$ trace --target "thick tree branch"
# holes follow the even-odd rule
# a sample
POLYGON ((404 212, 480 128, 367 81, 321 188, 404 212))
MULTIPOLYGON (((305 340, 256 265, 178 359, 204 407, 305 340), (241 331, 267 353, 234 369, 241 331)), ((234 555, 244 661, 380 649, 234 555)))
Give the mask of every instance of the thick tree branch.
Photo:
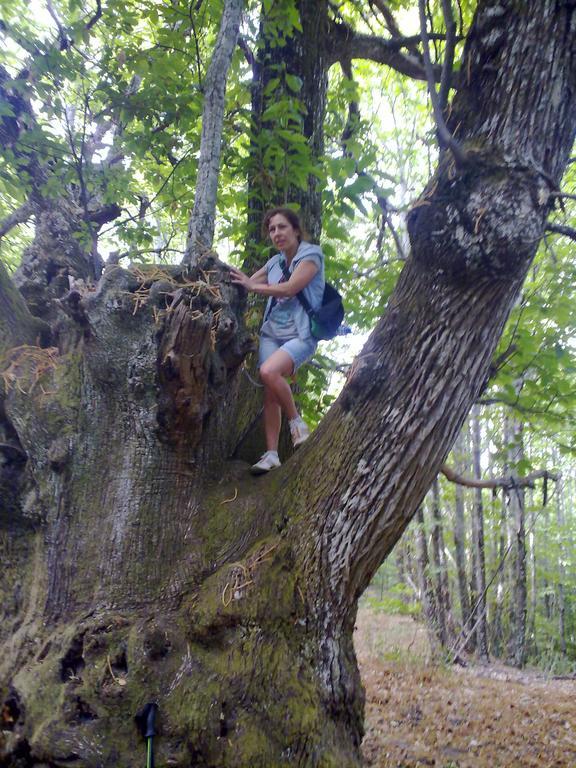
MULTIPOLYGON (((398 39, 407 38, 401 31, 395 18, 388 4, 385 0, 370 0, 370 5, 374 5, 384 18, 386 26, 393 38, 398 39)), ((418 59, 422 58, 417 45, 422 41, 418 38, 413 44, 408 44, 406 47, 411 54, 418 59)))
POLYGON ((534 488, 535 481, 540 479, 558 481, 560 477, 557 473, 554 473, 547 470, 538 470, 522 477, 511 475, 507 477, 493 478, 486 480, 481 480, 461 475, 456 472, 447 465, 443 465, 440 470, 443 475, 451 482, 470 488, 489 489, 493 489, 501 488, 509 490, 515 488, 534 488))
POLYGON ((46 323, 31 315, 23 297, 10 277, 3 263, 0 260, 0 357, 10 348, 25 344, 44 345, 48 344, 50 336, 50 328, 46 323))
MULTIPOLYGON (((408 48, 421 40, 420 36, 386 39, 370 35, 356 33, 352 28, 345 23, 331 22, 327 47, 327 60, 329 65, 339 62, 354 59, 367 59, 386 65, 399 72, 411 78, 424 81, 427 79, 426 72, 420 59, 413 55, 401 53, 401 48, 408 48)), ((434 67, 434 76, 439 83, 441 79, 441 68, 434 67)), ((439 36, 442 40, 445 36, 439 36)))
POLYGON ((546 226, 546 231, 549 232, 566 236, 576 241, 576 229, 568 226, 548 223, 546 226))
POLYGON ((34 212, 34 208, 31 202, 27 201, 0 223, 0 239, 5 236, 8 232, 16 226, 29 220, 34 212))
POLYGON ((243 36, 239 34, 238 41, 238 45, 244 54, 246 60, 252 71, 254 71, 256 64, 256 59, 254 53, 243 36))

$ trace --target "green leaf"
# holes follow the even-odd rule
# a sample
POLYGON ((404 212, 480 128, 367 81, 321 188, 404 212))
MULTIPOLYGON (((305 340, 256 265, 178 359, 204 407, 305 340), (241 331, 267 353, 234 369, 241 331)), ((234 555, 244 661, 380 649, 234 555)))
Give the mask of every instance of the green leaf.
POLYGON ((285 80, 286 78, 286 83, 292 92, 296 93, 300 92, 303 84, 302 80, 298 76, 287 74, 285 80))

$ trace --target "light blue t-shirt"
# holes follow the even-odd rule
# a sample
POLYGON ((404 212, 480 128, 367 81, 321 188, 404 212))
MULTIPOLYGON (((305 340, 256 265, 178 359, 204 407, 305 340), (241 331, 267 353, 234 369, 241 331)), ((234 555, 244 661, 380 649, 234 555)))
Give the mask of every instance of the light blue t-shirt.
MULTIPOLYGON (((268 301, 265 314, 265 320, 261 329, 261 334, 272 336, 278 339, 289 339, 298 337, 302 339, 307 339, 311 337, 309 318, 298 298, 295 296, 290 298, 276 299, 272 307, 272 296, 268 301)), ((320 247, 302 240, 288 269, 291 274, 301 261, 311 261, 318 267, 318 271, 307 286, 302 290, 312 309, 317 310, 321 305, 324 292, 325 281, 324 272, 324 257, 320 247)), ((282 252, 272 257, 267 263, 267 284, 277 284, 284 280, 281 263, 287 264, 286 255, 282 252)))

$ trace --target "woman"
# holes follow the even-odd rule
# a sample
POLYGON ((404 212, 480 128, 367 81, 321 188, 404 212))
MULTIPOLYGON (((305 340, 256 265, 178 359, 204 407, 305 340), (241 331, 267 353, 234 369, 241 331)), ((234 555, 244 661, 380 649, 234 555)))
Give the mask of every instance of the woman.
POLYGON ((267 233, 279 252, 251 277, 232 267, 232 282, 246 289, 269 297, 260 334, 259 357, 259 374, 264 387, 264 425, 267 451, 251 469, 253 474, 262 474, 280 466, 278 448, 282 411, 287 415, 294 447, 300 446, 309 436, 309 429, 297 411, 291 389, 286 379, 314 354, 318 342, 311 335, 309 317, 296 295, 302 291, 314 310, 321 306, 324 289, 324 259, 321 248, 303 240, 303 229, 296 213, 288 208, 274 208, 265 215, 263 222, 263 232, 267 233), (289 274, 289 280, 284 273, 285 269, 289 274))

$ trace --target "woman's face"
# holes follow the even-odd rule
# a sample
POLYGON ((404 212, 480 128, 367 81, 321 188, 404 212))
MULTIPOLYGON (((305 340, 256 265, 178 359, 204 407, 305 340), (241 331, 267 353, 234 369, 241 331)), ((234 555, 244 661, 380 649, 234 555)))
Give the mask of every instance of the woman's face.
POLYGON ((275 247, 289 255, 292 255, 298 250, 300 231, 294 228, 285 216, 281 214, 275 214, 269 221, 268 229, 270 237, 275 247))

